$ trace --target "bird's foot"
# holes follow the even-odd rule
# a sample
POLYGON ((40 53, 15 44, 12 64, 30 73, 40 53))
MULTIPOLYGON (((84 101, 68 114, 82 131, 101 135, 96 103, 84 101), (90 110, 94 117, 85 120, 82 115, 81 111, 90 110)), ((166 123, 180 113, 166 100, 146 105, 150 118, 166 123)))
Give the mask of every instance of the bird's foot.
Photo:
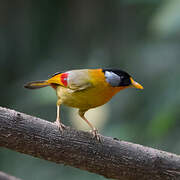
POLYGON ((59 131, 63 132, 63 128, 64 130, 66 126, 63 124, 59 122, 61 121, 57 120, 54 122, 58 127, 59 131))
POLYGON ((94 138, 100 142, 101 142, 100 134, 99 134, 97 129, 95 127, 94 129, 90 131, 93 135, 93 139, 94 138))

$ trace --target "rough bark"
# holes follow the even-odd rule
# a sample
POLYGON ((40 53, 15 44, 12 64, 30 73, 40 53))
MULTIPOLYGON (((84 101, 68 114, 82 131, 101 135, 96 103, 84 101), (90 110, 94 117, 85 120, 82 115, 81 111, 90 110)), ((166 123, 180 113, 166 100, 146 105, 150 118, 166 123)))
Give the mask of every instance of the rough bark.
POLYGON ((20 180, 20 179, 13 176, 12 176, 0 171, 0 180, 20 180))
POLYGON ((59 132, 57 126, 53 123, 12 110, 0 107, 0 146, 47 160, 68 165, 102 175, 108 178, 123 180, 176 180, 180 179, 180 156, 170 153, 154 149, 108 137, 101 136, 101 143, 94 139, 93 139, 91 134, 87 132, 79 131, 66 127, 63 133, 59 132))

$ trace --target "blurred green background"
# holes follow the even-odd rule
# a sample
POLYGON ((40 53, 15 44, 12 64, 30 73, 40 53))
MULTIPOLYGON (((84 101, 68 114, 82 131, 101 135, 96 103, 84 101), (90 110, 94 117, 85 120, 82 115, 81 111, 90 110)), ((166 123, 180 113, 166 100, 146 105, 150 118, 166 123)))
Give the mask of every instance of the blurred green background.
MULTIPOLYGON (((180 103, 180 84, 179 82, 180 74, 180 1, 178 0, 102 0, 98 1, 90 0, 60 0, 49 1, 47 0, 41 0, 37 1, 33 0, 24 1, 18 0, 14 1, 0 0, 0 80, 1 84, 0 103, 1 106, 7 107, 52 121, 56 119, 56 96, 54 92, 51 88, 45 88, 35 91, 30 91, 23 88, 23 84, 28 81, 45 79, 50 75, 58 71, 63 71, 82 68, 119 68, 125 70, 131 74, 137 81, 143 85, 145 89, 141 91, 133 89, 129 89, 122 91, 113 98, 107 105, 103 106, 101 110, 105 116, 94 118, 97 121, 101 119, 101 123, 98 127, 103 135, 114 137, 152 147, 175 153, 180 154, 180 143, 179 139, 180 125, 179 119, 180 115, 179 107, 180 103)), ((0 170, 26 180, 37 180, 42 179, 46 180, 83 179, 95 179, 93 180, 105 179, 103 177, 73 168, 60 165, 18 153, 0 147, 0 170)), ((62 107, 61 114, 64 124, 72 126, 75 121, 71 121, 72 117, 71 108, 62 107)))

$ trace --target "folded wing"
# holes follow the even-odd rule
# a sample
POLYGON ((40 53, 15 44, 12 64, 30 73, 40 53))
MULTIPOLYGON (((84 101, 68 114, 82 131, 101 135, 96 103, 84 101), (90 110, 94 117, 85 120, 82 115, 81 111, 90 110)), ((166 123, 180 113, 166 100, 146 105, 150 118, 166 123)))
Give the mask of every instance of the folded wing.
POLYGON ((84 70, 76 70, 68 71, 64 73, 60 73, 53 76, 49 79, 46 81, 49 83, 61 85, 61 86, 66 87, 72 90, 77 91, 83 90, 92 86, 90 79, 89 73, 87 69, 82 69, 84 70))

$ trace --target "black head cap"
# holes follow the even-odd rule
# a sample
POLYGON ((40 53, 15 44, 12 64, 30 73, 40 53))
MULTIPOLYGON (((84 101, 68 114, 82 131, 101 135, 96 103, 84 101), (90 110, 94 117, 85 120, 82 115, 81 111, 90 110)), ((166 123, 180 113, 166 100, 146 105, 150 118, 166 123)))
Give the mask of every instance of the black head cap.
POLYGON ((105 73, 106 80, 110 85, 114 87, 127 86, 131 85, 131 81, 130 78, 131 76, 126 72, 121 70, 115 69, 103 69, 104 75, 105 73))

